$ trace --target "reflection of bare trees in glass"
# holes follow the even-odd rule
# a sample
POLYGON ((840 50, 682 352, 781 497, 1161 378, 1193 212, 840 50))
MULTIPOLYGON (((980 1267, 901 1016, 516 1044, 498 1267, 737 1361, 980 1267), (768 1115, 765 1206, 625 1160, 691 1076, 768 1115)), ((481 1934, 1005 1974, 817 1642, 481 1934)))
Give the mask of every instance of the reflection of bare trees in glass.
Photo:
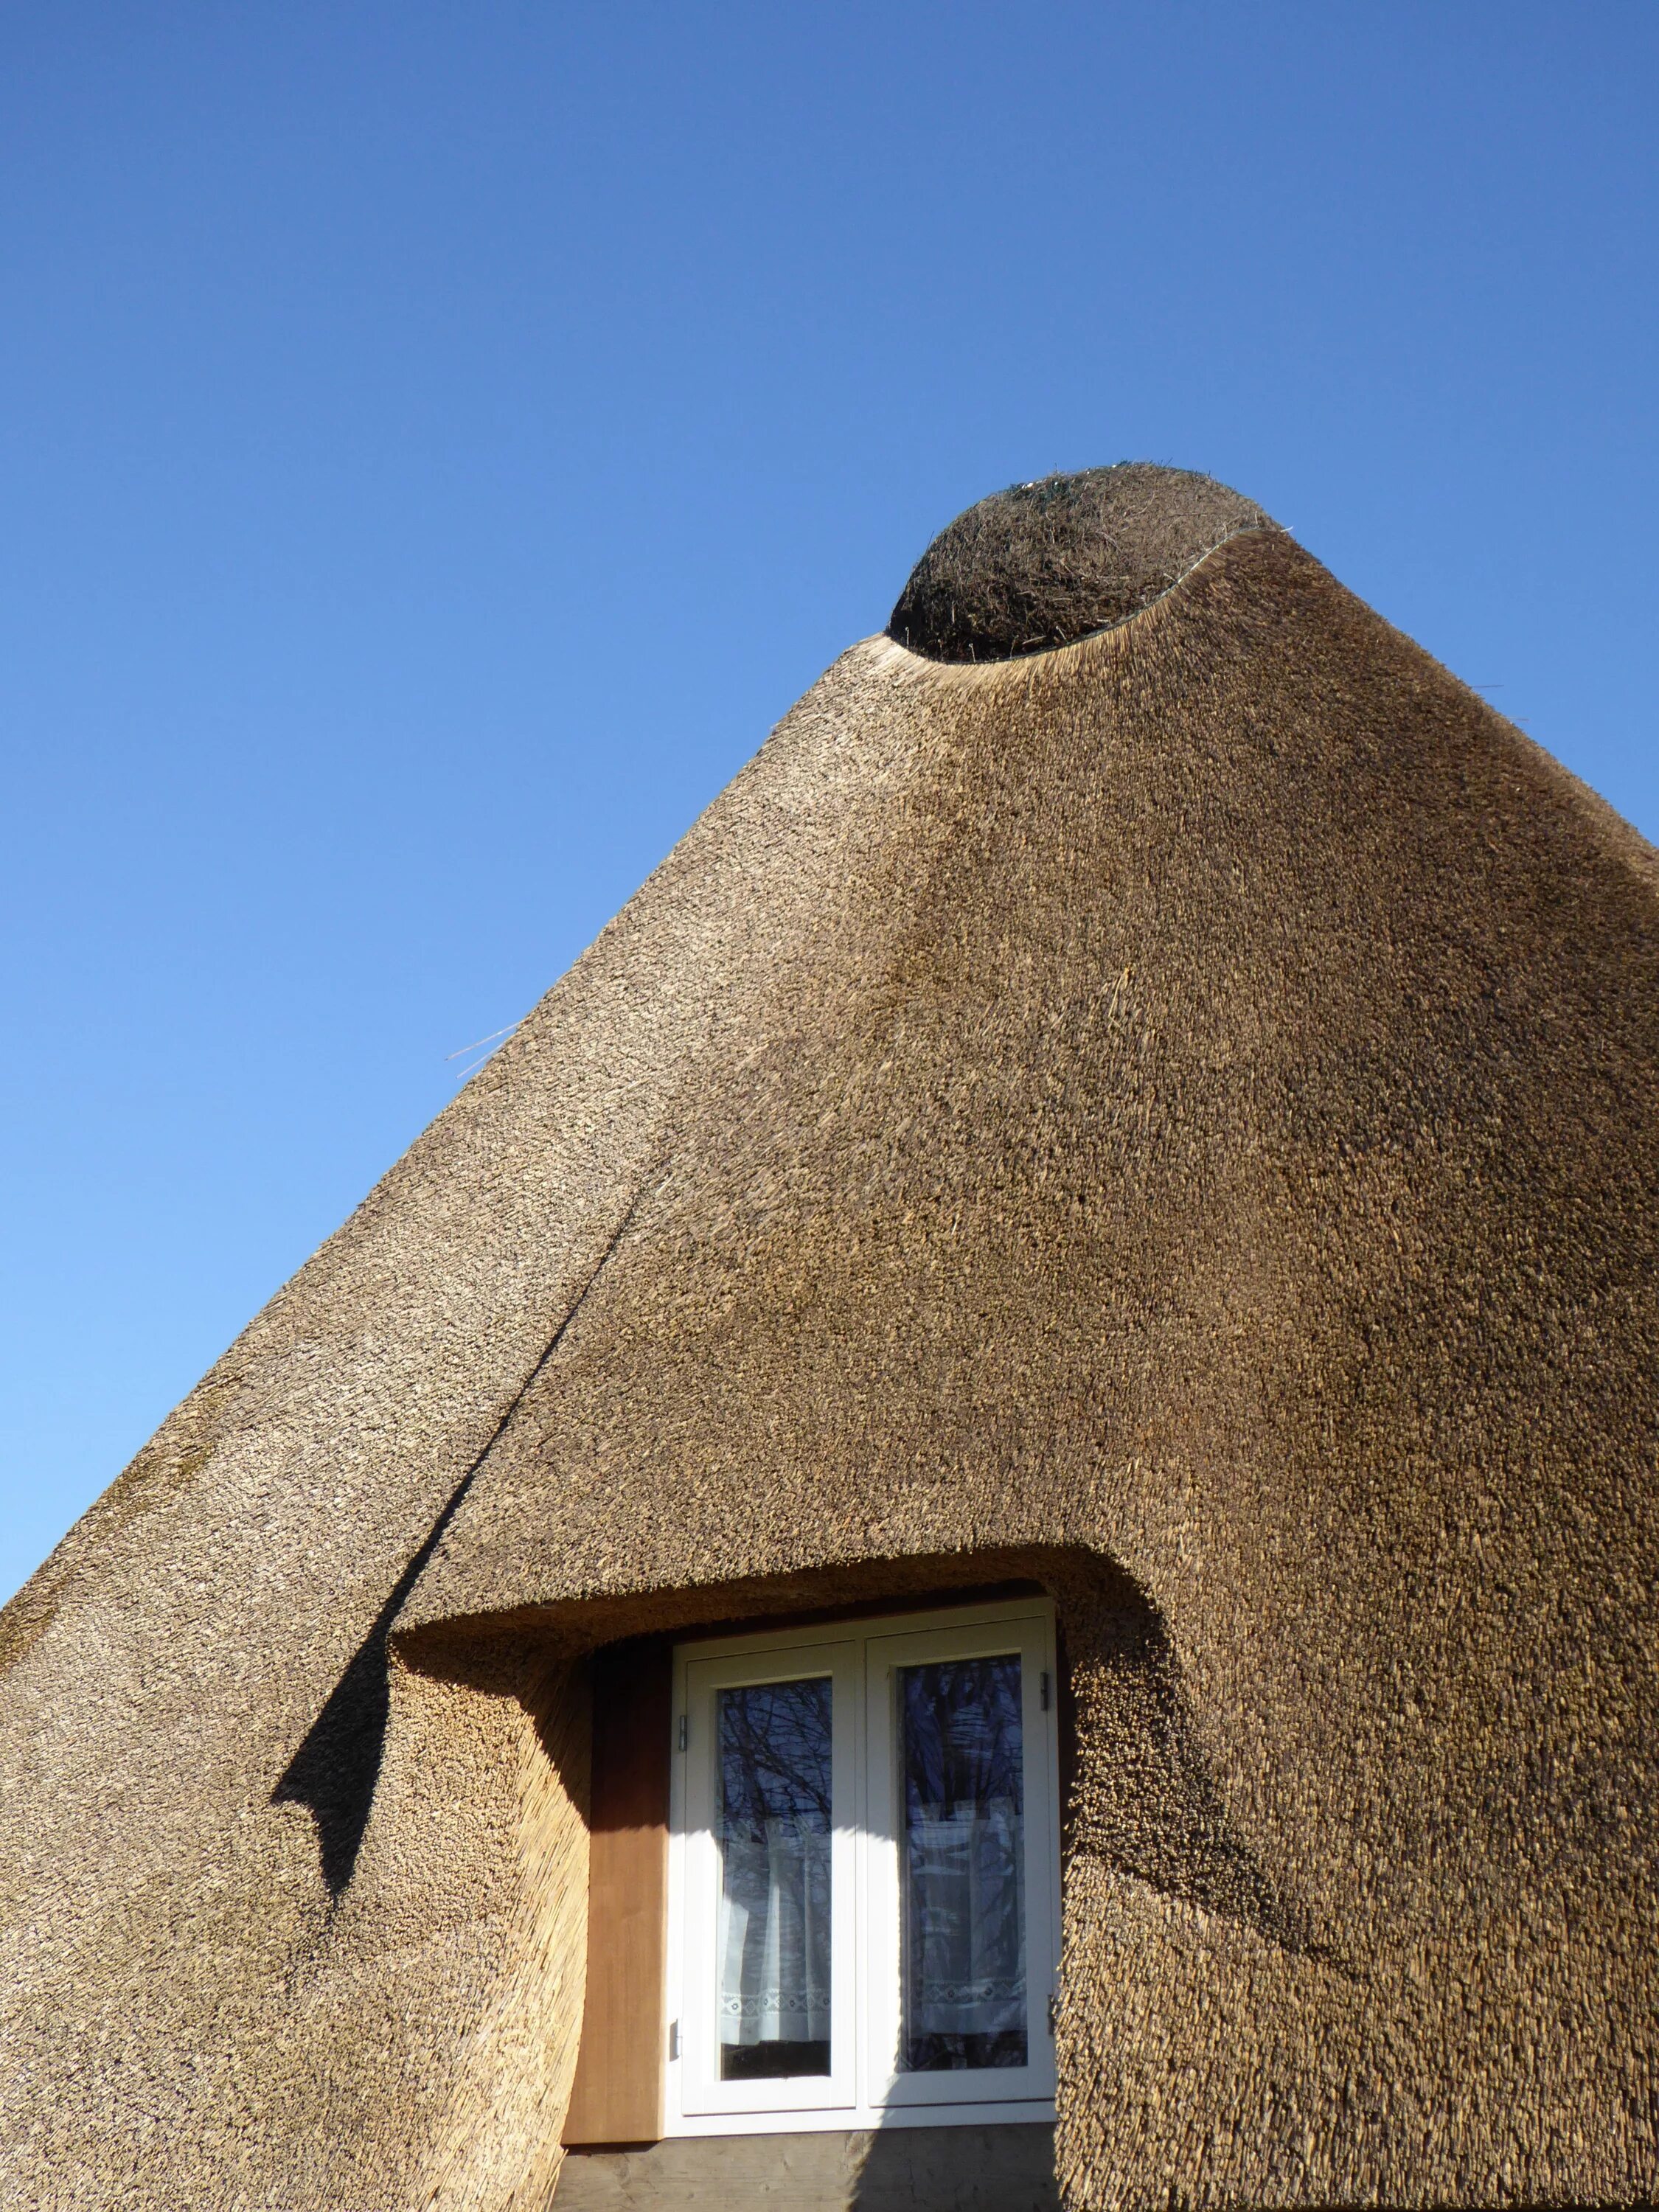
POLYGON ((722 1861, 720 2019, 721 2072, 725 2079, 828 2074, 830 2068, 830 1911, 832 1779, 831 1682, 823 1678, 721 1691, 719 1700, 720 1832, 722 1861))
POLYGON ((812 1821, 827 1835, 831 1822, 831 1682, 824 1677, 725 1691, 720 1693, 720 1769, 722 1814, 727 1833, 742 1829, 758 1835, 767 1820, 787 1817, 812 1821))
POLYGON ((902 2064, 912 2071, 1022 2066, 1027 2062, 1024 1923, 1023 1775, 1020 1660, 1009 1656, 951 1661, 901 1669, 898 1675, 903 1801, 902 2064))

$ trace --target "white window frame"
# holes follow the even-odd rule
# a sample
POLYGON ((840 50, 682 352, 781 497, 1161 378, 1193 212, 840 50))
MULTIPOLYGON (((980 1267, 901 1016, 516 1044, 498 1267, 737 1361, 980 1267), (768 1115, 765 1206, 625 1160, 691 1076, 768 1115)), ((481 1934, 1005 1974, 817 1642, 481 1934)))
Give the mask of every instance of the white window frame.
MULTIPOLYGON (((853 1906, 857 1877, 850 1785, 857 1764, 857 1644, 843 1641, 706 1654, 689 1652, 678 1673, 678 1710, 685 1718, 686 1753, 675 1760, 681 1768, 685 1819, 675 1827, 683 1864, 684 1985, 712 1992, 716 1984, 720 1864, 714 1832, 714 1744, 718 1695, 720 1690, 755 1684, 828 1676, 831 1682, 831 1926, 837 1929, 853 1906)), ((831 1942, 831 2070, 829 2075, 730 2082, 720 2080, 717 2015, 713 2002, 678 2010, 681 2025, 675 2064, 681 2106, 688 2117, 704 2118, 728 2112, 736 2091, 746 2111, 768 2113, 844 2106, 854 2100, 855 2079, 856 1961, 848 1947, 831 1942)))
POLYGON ((668 1921, 665 2133, 672 2136, 803 2131, 1051 2119, 1055 2112, 1052 2011, 1060 1949, 1057 1681, 1053 1605, 1034 1597, 684 1643, 675 1652, 668 1921), (1006 1653, 1021 1657, 1028 2065, 903 2075, 896 2069, 899 2016, 899 1850, 894 1671, 902 1666, 1006 1653), (832 1680, 831 2057, 828 2076, 721 2081, 714 2002, 720 1863, 714 1830, 716 1698, 723 1687, 823 1675, 832 1680))

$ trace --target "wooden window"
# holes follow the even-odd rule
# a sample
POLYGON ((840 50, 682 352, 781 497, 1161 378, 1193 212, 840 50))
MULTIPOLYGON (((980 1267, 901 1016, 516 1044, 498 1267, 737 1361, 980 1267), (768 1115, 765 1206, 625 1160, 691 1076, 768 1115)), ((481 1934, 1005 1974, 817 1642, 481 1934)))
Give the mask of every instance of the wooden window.
POLYGON ((586 2002, 565 2143, 574 2146, 638 2144, 658 2137, 1046 2120, 1054 2114, 1052 2011, 1059 1949, 1059 1683, 1052 1605, 1037 1595, 669 1643, 646 1638, 595 1657, 586 2002))
POLYGON ((708 2135, 1053 2118, 1052 2018, 1059 1937, 1057 1675, 1052 1607, 1036 1598, 689 1643, 676 1653, 664 2127, 669 2134, 708 2135))

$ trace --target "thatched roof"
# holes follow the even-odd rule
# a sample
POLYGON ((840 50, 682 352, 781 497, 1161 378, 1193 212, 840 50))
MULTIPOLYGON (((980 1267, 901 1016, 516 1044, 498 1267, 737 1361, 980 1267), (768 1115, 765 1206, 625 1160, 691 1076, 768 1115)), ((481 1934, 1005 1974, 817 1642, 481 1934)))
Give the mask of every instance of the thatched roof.
POLYGON ((221 1362, 2 1617, 0 1907, 9 1935, 5 2152, 21 2202, 131 2204, 534 2203, 547 2186, 580 2002, 580 1648, 646 1626, 1025 1572, 1056 1590, 1079 1697, 1079 1763, 1066 1870, 1060 2166, 1073 2203, 1633 2203, 1655 2193, 1655 1581, 1659 1578, 1659 860, 1610 811, 1234 494, 1144 468, 1019 488, 970 512, 923 559, 884 636, 847 652, 514 1037, 221 1362))

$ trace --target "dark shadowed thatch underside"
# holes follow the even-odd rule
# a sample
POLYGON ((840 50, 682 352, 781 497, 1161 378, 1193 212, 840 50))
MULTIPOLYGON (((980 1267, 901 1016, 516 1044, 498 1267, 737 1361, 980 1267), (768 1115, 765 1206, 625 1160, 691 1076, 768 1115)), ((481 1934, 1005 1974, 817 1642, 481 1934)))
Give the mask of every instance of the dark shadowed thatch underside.
POLYGON ((1141 612, 1222 543, 1243 532, 1273 526, 1259 506, 1206 475, 1143 463, 1126 463, 1014 485, 970 507, 933 540, 915 568, 889 621, 888 635, 915 653, 945 662, 1003 661, 1068 645, 1141 612))

